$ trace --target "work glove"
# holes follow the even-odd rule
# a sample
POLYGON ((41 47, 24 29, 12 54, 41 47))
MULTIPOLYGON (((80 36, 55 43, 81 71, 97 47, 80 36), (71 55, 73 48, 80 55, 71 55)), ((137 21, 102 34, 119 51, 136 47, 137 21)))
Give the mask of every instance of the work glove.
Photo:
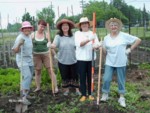
POLYGON ((96 34, 94 33, 95 34, 91 34, 93 35, 89 37, 89 41, 92 41, 96 39, 96 34))
POLYGON ((18 46, 19 44, 19 46, 23 45, 25 40, 24 39, 20 39, 18 46))
POLYGON ((56 53, 54 56, 54 60, 55 58, 57 61, 58 58, 56 53))
POLYGON ((48 42, 47 45, 48 48, 51 48, 51 42, 48 42))
POLYGON ((125 52, 126 56, 127 55, 131 53, 131 49, 129 48, 127 48, 125 52))
POLYGON ((101 41, 99 42, 97 42, 93 44, 93 48, 98 48, 102 46, 103 42, 101 41))

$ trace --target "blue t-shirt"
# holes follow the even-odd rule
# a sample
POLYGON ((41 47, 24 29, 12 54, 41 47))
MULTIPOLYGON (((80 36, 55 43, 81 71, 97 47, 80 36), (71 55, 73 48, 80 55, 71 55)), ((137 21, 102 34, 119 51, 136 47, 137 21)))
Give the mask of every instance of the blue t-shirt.
POLYGON ((20 50, 17 54, 16 52, 16 62, 18 67, 21 67, 21 61, 22 63, 22 66, 33 66, 33 61, 32 48, 33 50, 32 39, 28 36, 27 36, 22 33, 18 35, 16 39, 13 47, 12 48, 12 49, 16 47, 18 46, 16 45, 18 45, 20 40, 23 39, 25 40, 23 45, 21 46, 22 54, 22 61, 21 60, 21 52, 20 50))

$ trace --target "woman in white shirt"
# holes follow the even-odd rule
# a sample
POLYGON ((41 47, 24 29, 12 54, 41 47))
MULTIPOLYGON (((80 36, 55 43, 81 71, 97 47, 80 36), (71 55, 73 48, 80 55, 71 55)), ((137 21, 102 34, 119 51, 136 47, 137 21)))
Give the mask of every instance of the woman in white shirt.
MULTIPOLYGON (((89 100, 94 100, 94 98, 91 94, 91 75, 92 59, 92 55, 93 45, 92 41, 95 40, 95 45, 98 45, 94 47, 98 48, 99 42, 96 34, 92 34, 94 33, 89 29, 91 25, 91 23, 88 19, 87 17, 83 17, 79 20, 81 21, 76 25, 79 27, 79 31, 75 32, 75 37, 76 53, 77 62, 79 77, 80 75, 80 88, 82 95, 82 97, 80 99, 81 102, 85 101, 87 99, 86 94, 86 89, 88 89, 88 95, 89 100), (87 87, 86 85, 87 82, 87 87)), ((95 57, 96 60, 96 55, 94 55, 95 57)))
POLYGON ((110 32, 111 33, 104 37, 103 46, 104 53, 106 53, 105 71, 104 73, 102 90, 103 94, 101 100, 101 101, 105 101, 108 100, 108 95, 110 91, 110 84, 112 80, 112 76, 114 71, 116 71, 118 80, 118 91, 120 95, 120 97, 118 101, 119 103, 122 107, 126 107, 125 98, 124 99, 125 89, 126 69, 127 59, 127 55, 140 44, 141 40, 139 38, 120 31, 122 27, 122 23, 119 19, 115 18, 112 18, 107 21, 106 21, 105 25, 106 29, 110 31, 110 32), (127 45, 131 45, 131 47, 127 49, 127 45))

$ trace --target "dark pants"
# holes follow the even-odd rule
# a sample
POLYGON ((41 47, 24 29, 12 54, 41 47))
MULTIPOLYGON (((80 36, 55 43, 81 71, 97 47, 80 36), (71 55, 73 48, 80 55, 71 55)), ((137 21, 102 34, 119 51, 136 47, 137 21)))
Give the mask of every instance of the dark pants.
POLYGON ((88 95, 91 95, 91 73, 92 61, 77 61, 78 71, 80 78, 80 88, 82 95, 82 96, 86 96, 86 88, 88 87, 88 95), (86 86, 86 82, 87 84, 88 86, 86 86))
POLYGON ((59 61, 58 64, 60 72, 62 79, 62 87, 66 88, 69 87, 74 87, 78 88, 79 86, 78 80, 77 67, 76 63, 74 64, 69 65, 61 64, 59 61))

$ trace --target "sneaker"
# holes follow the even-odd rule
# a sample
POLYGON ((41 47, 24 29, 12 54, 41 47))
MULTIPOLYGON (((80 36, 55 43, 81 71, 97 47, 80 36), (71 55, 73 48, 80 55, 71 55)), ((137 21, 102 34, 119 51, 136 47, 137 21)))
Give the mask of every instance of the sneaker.
POLYGON ((69 92, 70 91, 66 91, 62 94, 65 96, 68 96, 69 92))
POLYGON ((32 92, 36 93, 41 91, 42 90, 37 88, 32 92))
POLYGON ((106 102, 109 98, 107 93, 103 93, 102 96, 102 98, 100 100, 105 102, 105 100, 106 102))
POLYGON ((80 99, 80 102, 82 102, 86 100, 86 96, 82 96, 80 99))
POLYGON ((76 93, 74 94, 81 96, 81 92, 80 91, 76 91, 76 93))
POLYGON ((31 102, 25 98, 24 97, 22 103, 26 105, 31 105, 31 102))
POLYGON ((58 93, 59 92, 58 87, 56 87, 54 93, 58 93))
POLYGON ((92 95, 89 95, 89 100, 92 100, 90 101, 94 100, 94 97, 92 95))
POLYGON ((125 98, 124 97, 120 97, 118 101, 120 105, 120 106, 125 107, 126 107, 125 98))
POLYGON ((31 95, 27 95, 27 97, 25 98, 30 99, 35 99, 36 97, 32 95, 31 97, 31 95))

